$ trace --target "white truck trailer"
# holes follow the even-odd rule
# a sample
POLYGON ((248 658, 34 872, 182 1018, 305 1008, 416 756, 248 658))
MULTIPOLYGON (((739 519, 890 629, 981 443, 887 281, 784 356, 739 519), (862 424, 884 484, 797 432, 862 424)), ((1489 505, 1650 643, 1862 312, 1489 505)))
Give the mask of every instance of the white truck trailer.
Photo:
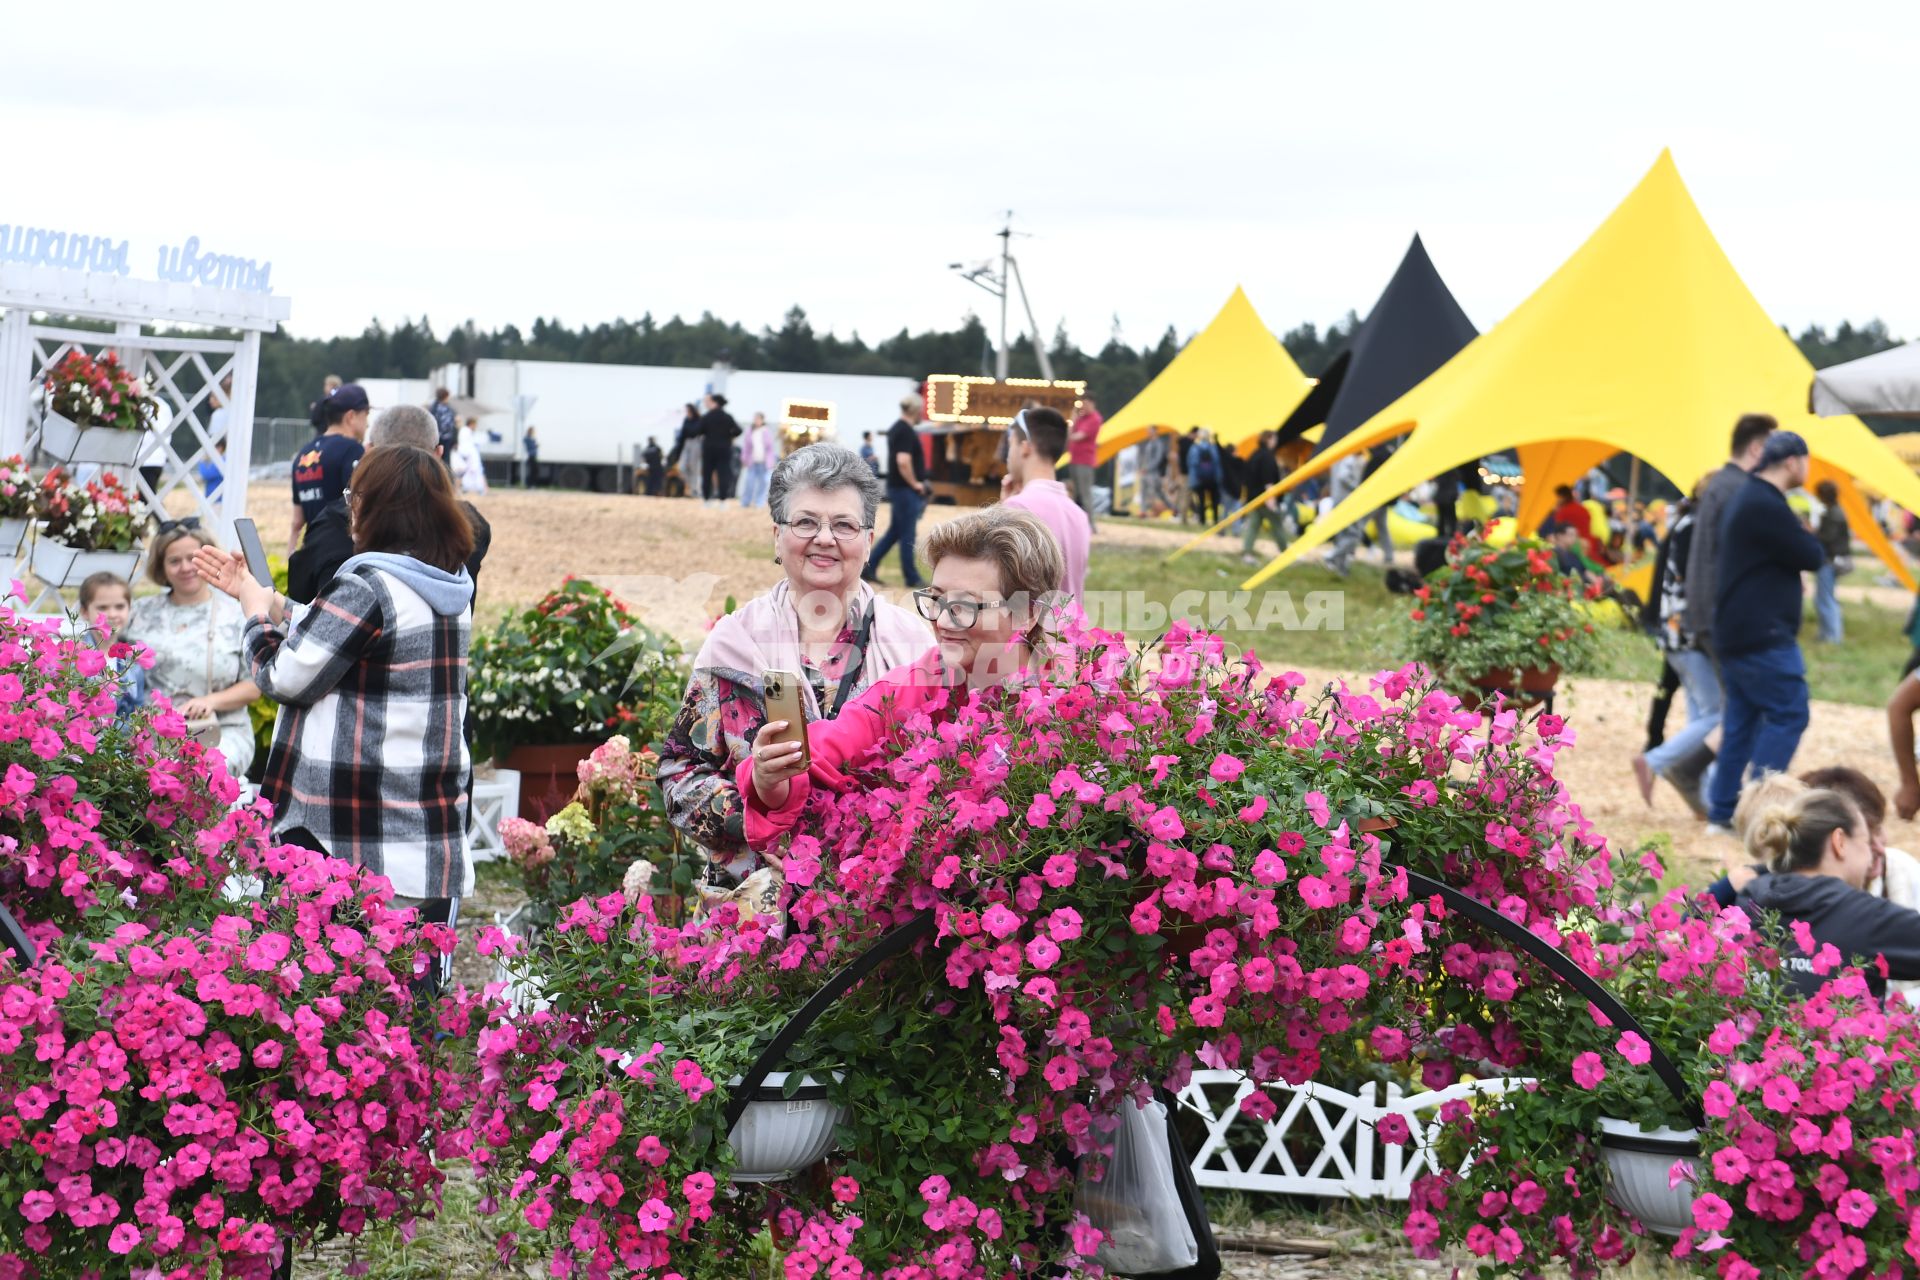
MULTIPOLYGON (((808 405, 807 420, 818 423, 821 404, 831 408, 831 428, 816 434, 856 448, 862 431, 873 431, 877 442, 897 416, 901 399, 919 390, 912 378, 766 371, 481 359, 458 381, 485 412, 479 419, 479 446, 497 480, 503 480, 524 455, 522 441, 526 426, 535 427, 541 476, 551 486, 616 492, 638 464, 639 452, 651 437, 670 455, 686 406, 716 388, 728 397, 728 409, 744 429, 758 411, 778 428, 789 401, 808 405)), ((443 382, 456 371, 441 370, 443 382)))

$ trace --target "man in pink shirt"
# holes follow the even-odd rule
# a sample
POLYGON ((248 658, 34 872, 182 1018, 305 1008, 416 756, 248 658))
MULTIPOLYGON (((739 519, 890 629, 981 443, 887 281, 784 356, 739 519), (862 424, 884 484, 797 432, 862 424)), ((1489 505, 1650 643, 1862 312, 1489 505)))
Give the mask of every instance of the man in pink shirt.
POLYGON ((1104 421, 1092 396, 1084 396, 1081 401, 1081 410, 1073 422, 1067 436, 1068 474, 1073 499, 1086 515, 1089 529, 1093 528, 1094 516, 1093 493, 1094 473, 1097 460, 1097 440, 1104 421))
POLYGON ((1063 556, 1063 576, 1059 588, 1078 602, 1084 595, 1092 529, 1089 517, 1057 477, 1057 462, 1067 443, 1067 424, 1059 412, 1043 407, 1024 410, 1008 428, 1008 472, 1001 486, 1005 505, 1027 511, 1048 527, 1058 542, 1063 556))

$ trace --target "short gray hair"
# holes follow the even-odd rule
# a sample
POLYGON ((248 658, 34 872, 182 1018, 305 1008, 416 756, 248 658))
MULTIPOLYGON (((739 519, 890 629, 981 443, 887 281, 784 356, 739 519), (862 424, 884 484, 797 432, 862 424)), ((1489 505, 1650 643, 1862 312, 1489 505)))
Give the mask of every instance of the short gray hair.
POLYGON ((829 492, 850 487, 856 490, 861 500, 864 526, 870 528, 874 525, 881 496, 881 486, 868 463, 852 450, 837 444, 821 442, 808 445, 794 451, 781 460, 774 469, 769 483, 768 500, 773 522, 786 523, 789 499, 795 490, 810 487, 829 492))
POLYGON ((383 409, 372 422, 366 441, 366 448, 403 445, 419 448, 429 453, 435 453, 440 447, 439 429, 431 414, 424 408, 413 405, 398 405, 383 409))

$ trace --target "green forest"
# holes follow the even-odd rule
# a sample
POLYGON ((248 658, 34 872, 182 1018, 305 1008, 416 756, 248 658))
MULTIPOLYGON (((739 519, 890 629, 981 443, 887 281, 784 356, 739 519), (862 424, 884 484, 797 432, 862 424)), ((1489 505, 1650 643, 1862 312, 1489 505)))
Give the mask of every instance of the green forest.
MULTIPOLYGON (((952 331, 901 332, 870 344, 860 336, 816 332, 801 306, 790 308, 779 327, 757 331, 705 314, 692 322, 676 316, 659 323, 650 314, 575 328, 556 320, 536 319, 526 332, 513 325, 486 332, 469 322, 439 335, 425 317, 390 328, 375 320, 356 336, 302 339, 283 330, 263 342, 256 413, 262 417, 304 417, 328 373, 350 378, 422 378, 441 365, 487 358, 706 367, 725 351, 737 368, 922 377, 930 374, 991 372, 992 352, 988 332, 979 317, 970 314, 952 331)), ((1171 325, 1155 342, 1135 348, 1116 337, 1091 354, 1058 328, 1048 351, 1057 378, 1082 379, 1109 413, 1127 401, 1174 358, 1183 342, 1171 325)), ((1811 326, 1794 339, 1818 368, 1897 345, 1881 321, 1856 326, 1844 321, 1833 331, 1811 326)), ((1280 335, 1281 342, 1310 376, 1323 370, 1351 336, 1360 319, 1352 313, 1324 328, 1306 322, 1280 335)), ((1010 357, 1013 376, 1037 377, 1040 373, 1031 338, 1021 338, 1010 357)))

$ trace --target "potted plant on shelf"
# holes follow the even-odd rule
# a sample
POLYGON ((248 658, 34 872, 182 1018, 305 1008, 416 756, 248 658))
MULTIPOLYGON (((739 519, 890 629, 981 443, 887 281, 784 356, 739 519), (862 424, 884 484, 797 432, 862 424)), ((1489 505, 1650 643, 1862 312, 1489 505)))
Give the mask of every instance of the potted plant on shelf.
POLYGON ((575 788, 578 766, 596 746, 621 733, 637 744, 651 744, 663 736, 685 687, 679 643, 639 622, 624 603, 590 581, 569 576, 559 589, 519 616, 503 619, 492 633, 474 641, 468 694, 475 713, 475 751, 522 775, 520 817, 539 824, 567 803, 575 788))
POLYGON ((141 536, 149 517, 143 505, 131 498, 121 480, 107 471, 81 485, 72 485, 57 467, 46 476, 40 487, 41 507, 47 521, 41 534, 34 542, 31 561, 34 574, 52 586, 74 586, 95 572, 107 571, 129 578, 141 555, 141 536))
POLYGON ((152 444, 151 432, 159 420, 159 404, 145 383, 120 364, 117 354, 109 351, 98 358, 76 349, 45 374, 41 450, 58 462, 127 465, 137 462, 152 444))
POLYGON ((1449 548, 1447 562, 1419 588, 1403 629, 1406 658, 1429 666, 1447 688, 1473 708, 1496 690, 1523 707, 1545 700, 1562 673, 1579 674, 1591 668, 1597 656, 1598 638, 1591 609, 1603 593, 1603 583, 1557 572, 1551 547, 1535 539, 1518 539, 1503 547, 1456 538, 1449 548))
POLYGON ((22 456, 16 455, 0 460, 0 557, 16 556, 39 512, 41 490, 22 456))

